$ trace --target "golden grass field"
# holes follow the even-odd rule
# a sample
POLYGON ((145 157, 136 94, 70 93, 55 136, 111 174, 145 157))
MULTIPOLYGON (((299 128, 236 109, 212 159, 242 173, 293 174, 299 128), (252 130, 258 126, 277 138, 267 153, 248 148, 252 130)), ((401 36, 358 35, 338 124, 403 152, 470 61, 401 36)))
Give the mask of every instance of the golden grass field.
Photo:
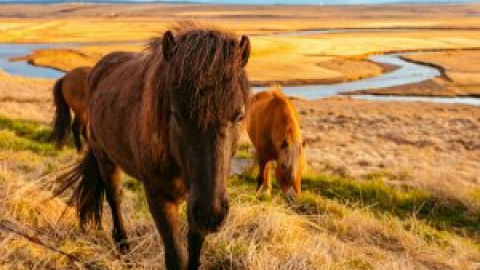
MULTIPOLYGON (((345 96, 314 101, 295 100, 307 146, 308 171, 303 178, 303 197, 288 207, 275 185, 273 198, 255 198, 255 167, 230 177, 229 188, 232 205, 227 222, 220 232, 209 236, 202 257, 203 269, 247 269, 258 270, 281 269, 326 269, 330 270, 371 269, 478 270, 480 266, 480 109, 476 106, 360 101, 345 96)), ((72 145, 59 152, 48 141, 53 112, 51 90, 54 80, 25 78, 0 72, 0 269, 85 269, 86 263, 102 269, 163 269, 163 248, 147 208, 141 184, 126 176, 124 209, 127 231, 132 242, 132 252, 124 257, 116 253, 110 238, 111 226, 109 212, 104 215, 104 230, 81 231, 77 223, 74 210, 67 206, 65 198, 50 199, 56 176, 79 159, 72 145), (58 251, 74 255, 74 262, 58 251)), ((268 7, 263 8, 220 6, 134 6, 56 5, 51 7, 3 6, 0 15, 0 40, 17 42, 118 41, 144 40, 162 31, 173 20, 181 18, 200 18, 240 32, 255 34, 313 28, 344 27, 477 27, 480 18, 466 15, 480 10, 479 5, 462 5, 419 7, 411 6, 334 8, 268 7)), ((294 84, 318 81, 332 82, 373 76, 393 67, 382 67, 364 60, 366 55, 377 52, 456 49, 410 56, 414 60, 441 65, 452 82, 475 88, 479 72, 474 60, 478 58, 476 51, 456 50, 480 46, 480 36, 473 30, 424 30, 398 32, 341 33, 300 37, 252 36, 253 52, 248 68, 251 80, 259 85, 275 81, 294 84)), ((140 45, 117 45, 76 47, 67 49, 38 51, 29 59, 36 64, 67 70, 80 65, 91 65, 106 52, 119 49, 140 50, 140 45)), ((254 150, 245 137, 233 164, 254 159, 254 150)), ((426 84, 447 83, 446 79, 439 78, 426 84)), ((396 91, 407 91, 409 87, 399 87, 396 91)))

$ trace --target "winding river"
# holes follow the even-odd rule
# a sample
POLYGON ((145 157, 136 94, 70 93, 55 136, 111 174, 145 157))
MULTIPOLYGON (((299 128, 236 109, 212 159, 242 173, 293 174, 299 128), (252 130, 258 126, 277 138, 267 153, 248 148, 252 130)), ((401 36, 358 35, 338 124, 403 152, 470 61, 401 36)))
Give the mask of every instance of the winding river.
MULTIPOLYGON (((400 54, 388 54, 384 55, 374 55, 369 57, 370 60, 377 63, 393 65, 399 67, 393 71, 382 74, 378 76, 355 81, 330 84, 323 84, 300 86, 287 86, 283 87, 283 92, 288 95, 300 97, 308 99, 317 99, 336 95, 347 92, 377 88, 381 88, 405 85, 429 80, 441 75, 440 71, 432 67, 409 62, 399 58, 400 54)), ((12 74, 30 77, 49 78, 53 79, 62 76, 62 72, 53 69, 33 66, 24 61, 10 61, 10 58, 28 55, 34 50, 40 49, 83 45, 78 43, 74 44, 69 43, 55 44, 44 43, 32 44, 24 44, 0 43, 0 69, 12 74)), ((445 103, 454 103, 475 105, 480 106, 480 99, 467 97, 426 97, 404 96, 358 95, 354 98, 371 100, 392 101, 411 101, 445 103)), ((264 91, 265 87, 255 87, 254 92, 264 91)))
POLYGON ((58 71, 53 69, 34 66, 29 64, 25 61, 10 61, 11 58, 16 57, 25 56, 31 54, 33 50, 50 48, 57 47, 52 44, 22 44, 4 43, 0 43, 0 69, 10 74, 23 76, 27 77, 50 78, 57 78, 63 75, 63 72, 58 71))

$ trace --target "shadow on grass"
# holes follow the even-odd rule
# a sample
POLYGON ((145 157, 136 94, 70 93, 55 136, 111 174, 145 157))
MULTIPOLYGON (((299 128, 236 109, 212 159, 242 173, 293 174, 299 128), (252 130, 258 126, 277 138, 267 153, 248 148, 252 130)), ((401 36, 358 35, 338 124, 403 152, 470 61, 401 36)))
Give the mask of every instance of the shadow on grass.
MULTIPOLYGON (((320 195, 326 198, 336 200, 341 203, 358 207, 367 207, 376 214, 393 215, 403 219, 414 217, 425 222, 438 229, 451 231, 461 235, 467 235, 475 238, 476 242, 480 240, 480 213, 473 211, 466 205, 460 201, 452 198, 440 198, 426 191, 412 189, 404 191, 398 190, 386 184, 380 180, 362 181, 337 176, 325 175, 306 175, 302 180, 302 190, 307 191, 315 195, 320 195)), ((311 196, 305 196, 300 201, 300 206, 297 210, 302 213, 315 214, 320 214, 322 207, 318 204, 318 200, 311 196)), ((239 177, 238 181, 233 182, 237 184, 239 183, 255 186, 256 173, 247 172, 239 177)))

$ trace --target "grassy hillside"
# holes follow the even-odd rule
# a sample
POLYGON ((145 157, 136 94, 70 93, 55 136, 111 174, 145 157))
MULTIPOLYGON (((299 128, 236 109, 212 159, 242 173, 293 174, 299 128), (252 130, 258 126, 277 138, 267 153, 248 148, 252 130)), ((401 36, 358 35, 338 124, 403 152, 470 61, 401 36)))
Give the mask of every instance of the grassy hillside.
MULTIPOLYGON (((209 236, 202 259, 206 269, 474 269, 480 260, 480 240, 478 233, 480 226, 480 213, 456 200, 442 198, 421 190, 395 188, 384 184, 381 174, 372 174, 369 180, 360 181, 326 173, 307 174, 303 180, 304 196, 289 207, 280 196, 261 200, 254 196, 256 171, 253 169, 238 176, 232 176, 229 183, 232 202, 232 210, 224 227, 219 233, 209 236)), ((108 210, 104 218, 104 230, 82 232, 77 225, 75 215, 62 198, 50 198, 56 175, 78 158, 72 147, 57 153, 47 141, 49 127, 39 122, 0 117, 0 268, 9 269, 76 269, 91 266, 102 269, 149 269, 163 266, 162 246, 147 209, 142 186, 133 179, 125 178, 126 198, 124 208, 129 236, 133 243, 132 253, 122 257, 115 252, 110 237, 110 219, 108 210), (73 261, 58 251, 74 256, 73 261), (13 232, 29 235, 28 239, 13 232)), ((248 148, 244 145, 238 156, 249 158, 248 148)))

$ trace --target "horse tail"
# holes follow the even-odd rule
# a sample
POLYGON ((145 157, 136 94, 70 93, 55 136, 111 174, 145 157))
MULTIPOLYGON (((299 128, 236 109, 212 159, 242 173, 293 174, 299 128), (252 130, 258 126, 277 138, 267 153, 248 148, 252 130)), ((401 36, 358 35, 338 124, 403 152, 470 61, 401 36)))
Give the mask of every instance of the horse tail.
POLYGON ((86 224, 90 224, 97 228, 101 228, 101 221, 103 206, 103 200, 105 196, 106 187, 105 183, 102 179, 99 165, 96 157, 90 148, 82 161, 70 171, 62 175, 57 179, 61 184, 58 189, 54 191, 54 196, 58 196, 63 193, 70 187, 75 186, 75 188, 71 197, 69 203, 75 205, 81 228, 84 228, 86 224))
POLYGON ((54 139, 58 149, 62 149, 65 143, 70 132, 72 119, 71 118, 70 109, 68 105, 65 100, 62 90, 63 78, 57 80, 53 88, 53 95, 55 107, 55 114, 53 124, 52 139, 54 139))

